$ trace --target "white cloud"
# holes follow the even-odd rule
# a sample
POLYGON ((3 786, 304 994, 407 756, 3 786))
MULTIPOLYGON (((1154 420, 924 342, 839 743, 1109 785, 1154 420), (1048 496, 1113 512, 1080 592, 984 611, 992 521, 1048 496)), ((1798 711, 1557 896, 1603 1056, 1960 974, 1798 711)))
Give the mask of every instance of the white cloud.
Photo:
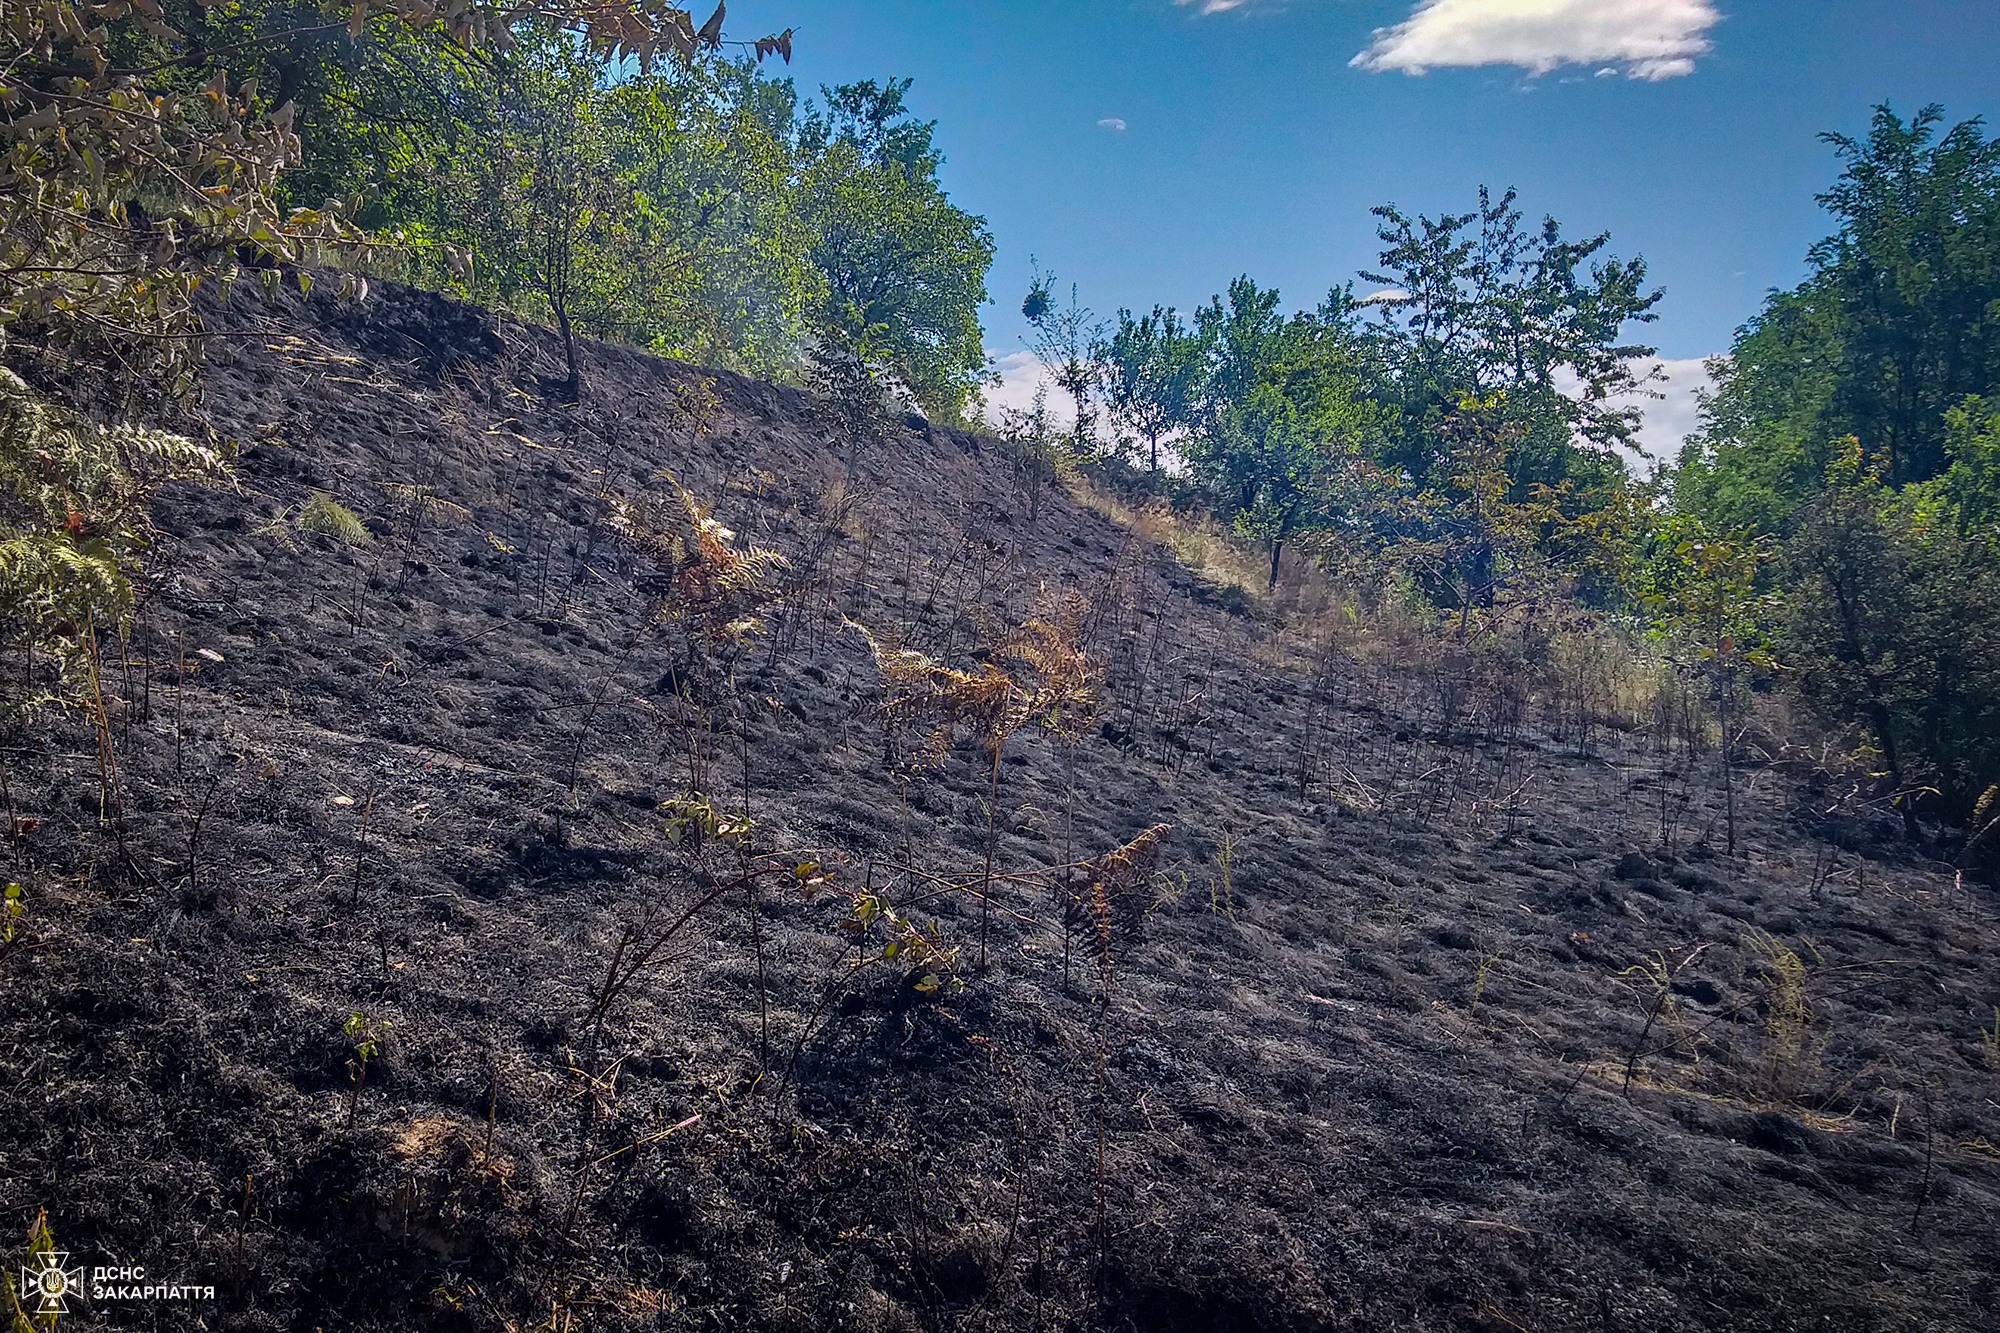
POLYGON ((1207 14, 1230 11, 1252 3, 1252 0, 1175 0, 1175 3, 1182 6, 1199 3, 1200 14, 1207 14))
MULTIPOLYGON (((1706 358, 1656 359, 1631 362, 1631 370, 1641 386, 1638 392, 1611 398, 1607 406, 1636 409, 1642 417, 1635 436, 1639 450, 1624 454, 1624 462, 1632 471, 1643 474, 1657 465, 1671 463, 1677 458, 1685 437, 1699 429, 1699 393, 1713 386, 1706 369, 1706 358)), ((1566 368, 1559 368, 1554 378, 1555 388, 1574 397, 1579 392, 1576 376, 1566 368)))
POLYGON ((1123 118, 1115 117, 1107 117, 1097 121, 1098 128, 1114 133, 1124 133, 1128 127, 1127 123, 1123 118))
POLYGON ((984 414, 991 425, 1000 425, 1002 409, 1026 411, 1032 408, 1037 388, 1046 387, 1048 391, 1046 403, 1053 425, 1066 430, 1074 423, 1074 410, 1069 398, 1054 383, 1048 372, 1032 352, 1020 350, 994 357, 992 369, 1001 377, 999 383, 984 388, 985 405, 984 414))
POLYGON ((1685 437, 1699 429, 1697 393, 1713 386, 1703 358, 1656 361, 1662 377, 1648 386, 1665 397, 1635 400, 1644 415, 1638 435, 1640 444, 1660 462, 1671 462, 1677 457, 1685 437))
POLYGON ((1404 289, 1396 287, 1387 287, 1364 295, 1356 301, 1356 305, 1367 306, 1380 304, 1389 305, 1399 305, 1412 299, 1411 293, 1404 289))
MULTIPOLYGON (((1697 58, 1712 49, 1707 33, 1721 19, 1711 0, 1420 0, 1410 17, 1398 25, 1376 30, 1370 45, 1350 62, 1355 68, 1419 75, 1436 68, 1513 64, 1538 76, 1565 65, 1593 65, 1622 72, 1629 78, 1653 81, 1691 74, 1697 58)), ((1228 0, 1227 8, 1243 0, 1228 0)))

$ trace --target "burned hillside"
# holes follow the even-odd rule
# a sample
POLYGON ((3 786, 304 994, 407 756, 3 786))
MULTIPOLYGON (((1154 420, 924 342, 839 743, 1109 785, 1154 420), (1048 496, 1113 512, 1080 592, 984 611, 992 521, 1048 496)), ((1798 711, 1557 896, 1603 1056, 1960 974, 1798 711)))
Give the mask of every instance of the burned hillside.
POLYGON ((1727 791, 1695 686, 1635 691, 1644 670, 1581 635, 1555 659, 1460 651, 1447 633, 1216 581, 1120 502, 1087 504, 997 440, 909 421, 857 440, 806 394, 590 344, 581 407, 558 403, 564 358, 552 334, 391 286, 355 303, 324 294, 240 301, 210 348, 200 412, 237 450, 229 483, 163 491, 132 633, 100 642, 83 702, 15 717, 5 755, 19 921, 0 958, 4 1225, 20 1236, 43 1208, 60 1249, 214 1284, 213 1304, 83 1307, 85 1328, 326 1329, 1976 1329, 2000 1325, 2000 969, 1992 892, 1867 808, 1838 759, 1775 735, 1735 759, 1727 791))

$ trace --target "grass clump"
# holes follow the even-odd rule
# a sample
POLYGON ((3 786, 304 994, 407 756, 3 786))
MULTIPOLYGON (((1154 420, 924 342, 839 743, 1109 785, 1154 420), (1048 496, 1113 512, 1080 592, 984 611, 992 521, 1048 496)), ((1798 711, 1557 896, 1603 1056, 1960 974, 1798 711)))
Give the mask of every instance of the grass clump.
POLYGON ((334 538, 350 546, 364 545, 372 541, 372 536, 359 517, 324 491, 315 491, 311 497, 301 505, 293 521, 295 526, 302 532, 334 538))

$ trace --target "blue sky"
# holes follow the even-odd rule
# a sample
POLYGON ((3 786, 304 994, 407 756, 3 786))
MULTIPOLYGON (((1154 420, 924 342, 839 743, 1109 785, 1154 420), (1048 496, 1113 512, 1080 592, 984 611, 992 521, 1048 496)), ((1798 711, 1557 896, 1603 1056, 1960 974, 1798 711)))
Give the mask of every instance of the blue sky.
MULTIPOLYGON (((1529 215, 1555 214, 1573 234, 1609 229, 1619 255, 1643 254, 1667 296, 1645 337, 1676 363, 1722 351, 1768 289, 1798 280, 1806 247, 1827 229, 1813 198, 1837 170, 1819 131, 1864 132, 1871 105, 1886 99, 1904 113, 1940 101, 1951 119, 2000 118, 2000 4, 1993 0, 1014 0, 738 0, 727 24, 736 38, 794 25, 799 88, 869 77, 914 77, 913 107, 938 122, 947 186, 957 203, 986 216, 999 245, 985 320, 990 351, 1004 360, 1021 349, 1019 306, 1034 255, 1100 312, 1165 303, 1191 308, 1244 271, 1304 307, 1375 259, 1371 205, 1386 201, 1429 213, 1468 207, 1479 184, 1517 187, 1529 215)), ((1686 365, 1675 400, 1659 409, 1655 443, 1685 420, 1686 365)))

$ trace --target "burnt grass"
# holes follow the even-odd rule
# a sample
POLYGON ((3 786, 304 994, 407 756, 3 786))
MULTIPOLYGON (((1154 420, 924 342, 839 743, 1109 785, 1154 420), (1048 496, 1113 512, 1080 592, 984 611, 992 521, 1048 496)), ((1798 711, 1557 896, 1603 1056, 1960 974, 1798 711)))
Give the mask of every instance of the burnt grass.
POLYGON ((1418 640, 1330 634, 1202 577, 1058 489, 1031 514, 1018 460, 994 440, 905 422, 874 443, 837 442, 803 394, 593 345, 584 406, 560 408, 553 338, 432 297, 387 287, 358 305, 289 296, 236 311, 211 350, 201 411, 240 451, 232 486, 164 491, 142 613, 101 670, 121 809, 103 811, 96 731, 85 709, 14 720, 4 746, 25 934, 0 966, 0 1230, 17 1238, 44 1207, 62 1249, 217 1287, 214 1303, 85 1309, 71 1323, 134 1329, 1979 1329, 2000 1327, 2000 1064, 1981 1033, 2000 997, 1994 893, 1840 804, 1845 786, 1814 766, 1746 752, 1738 772, 1738 851, 1726 853, 1715 754, 1520 698, 1506 675, 1459 678, 1418 640), (1008 742, 999 785, 997 867, 1008 876, 1103 854, 1159 821, 1174 826, 1143 875, 1144 926, 1118 932, 1108 974, 1081 937, 1067 965, 1059 912, 1030 877, 997 885, 989 969, 976 969, 978 904, 925 876, 975 884, 986 849, 987 751, 960 735, 935 771, 912 774, 859 624, 960 667, 1057 589, 1090 597, 1089 647, 1108 671, 1090 727, 1069 741, 1025 728, 1008 742), (871 884, 964 952, 963 985, 933 993, 844 928, 842 895, 777 881, 720 899, 609 1012, 593 1068, 590 1011, 622 925, 696 893, 658 807, 690 789, 690 761, 717 805, 750 811, 757 848, 810 854, 842 884, 871 884), (789 595, 721 669, 656 612, 668 581, 609 525, 607 498, 658 495, 666 466, 738 536, 789 557, 789 595), (364 545, 299 531, 289 518, 323 490, 371 529, 364 545), (381 1039, 355 1088, 353 1014, 381 1039), (720 404, 705 428, 680 404, 707 379, 720 404), (1678 968, 1661 1005, 1645 966, 1678 968))

